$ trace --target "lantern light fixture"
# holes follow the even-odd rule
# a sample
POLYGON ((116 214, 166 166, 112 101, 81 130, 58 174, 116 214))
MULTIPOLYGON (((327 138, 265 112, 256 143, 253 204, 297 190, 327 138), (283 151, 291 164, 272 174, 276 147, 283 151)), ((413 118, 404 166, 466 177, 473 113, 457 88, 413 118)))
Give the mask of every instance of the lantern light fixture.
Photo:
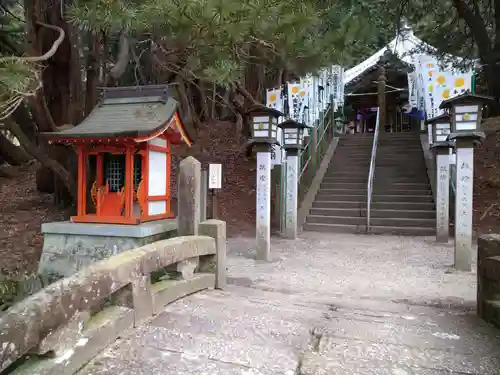
POLYGON ((448 110, 451 118, 451 133, 467 133, 480 131, 481 118, 482 114, 482 107, 486 102, 491 102, 493 98, 485 96, 472 94, 468 92, 462 94, 442 102, 440 106, 440 109, 448 110))
POLYGON ((279 126, 283 131, 283 138, 284 142, 283 147, 286 149, 300 149, 303 147, 304 137, 304 130, 309 127, 303 123, 289 119, 279 124, 279 126))
POLYGON ((441 115, 427 120, 427 124, 432 126, 432 143, 442 142, 446 142, 448 137, 451 132, 451 125, 450 114, 445 113, 441 115))
POLYGON ((279 144, 281 140, 278 140, 278 121, 279 117, 283 117, 284 113, 272 108, 265 107, 265 106, 258 105, 249 109, 245 114, 251 118, 251 135, 253 143, 260 143, 279 144))

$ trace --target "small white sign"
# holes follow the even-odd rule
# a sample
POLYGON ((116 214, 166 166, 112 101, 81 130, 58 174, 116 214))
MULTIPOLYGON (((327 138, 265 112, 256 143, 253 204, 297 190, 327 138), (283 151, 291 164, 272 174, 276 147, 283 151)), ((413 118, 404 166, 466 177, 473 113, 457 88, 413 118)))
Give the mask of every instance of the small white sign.
POLYGON ((209 189, 221 189, 222 185, 222 165, 220 164, 209 164, 209 189))

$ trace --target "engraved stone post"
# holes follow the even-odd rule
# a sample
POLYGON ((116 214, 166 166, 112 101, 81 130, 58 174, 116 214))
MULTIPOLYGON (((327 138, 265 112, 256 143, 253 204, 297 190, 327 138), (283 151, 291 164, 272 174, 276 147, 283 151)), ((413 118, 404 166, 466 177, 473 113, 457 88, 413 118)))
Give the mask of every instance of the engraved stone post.
POLYGON ((298 178, 299 168, 298 149, 287 149, 286 178, 286 229, 285 234, 288 239, 296 239, 297 235, 297 221, 298 199, 298 178))
POLYGON ((216 243, 216 255, 215 259, 216 269, 216 275, 215 288, 222 289, 227 285, 227 271, 226 254, 227 250, 226 237, 226 222, 218 220, 208 220, 200 224, 200 235, 205 235, 214 238, 216 243))
POLYGON ((199 161, 190 156, 181 161, 180 164, 178 179, 178 216, 177 214, 178 232, 178 236, 197 235, 200 217, 201 174, 201 165, 199 161))
POLYGON ((271 176, 271 158, 270 145, 264 144, 258 145, 257 156, 256 187, 256 239, 257 247, 256 251, 257 255, 257 260, 270 260, 270 236, 271 232, 270 213, 271 204, 270 200, 271 188, 270 184, 271 176))
POLYGON ((456 188, 455 211, 455 248, 454 265, 457 270, 471 272, 472 256, 473 212, 473 170, 474 164, 473 149, 474 143, 484 138, 484 133, 474 132, 469 133, 452 133, 449 137, 450 140, 456 140, 456 188))
POLYGON ((449 191, 450 169, 450 160, 449 156, 450 142, 437 142, 430 148, 435 152, 436 158, 436 242, 447 243, 449 238, 449 191))
POLYGON ((471 271, 472 245, 472 239, 473 179, 473 151, 472 144, 465 144, 457 140, 457 174, 456 195, 455 210, 456 214, 455 235, 455 266, 458 270, 467 271, 471 271))

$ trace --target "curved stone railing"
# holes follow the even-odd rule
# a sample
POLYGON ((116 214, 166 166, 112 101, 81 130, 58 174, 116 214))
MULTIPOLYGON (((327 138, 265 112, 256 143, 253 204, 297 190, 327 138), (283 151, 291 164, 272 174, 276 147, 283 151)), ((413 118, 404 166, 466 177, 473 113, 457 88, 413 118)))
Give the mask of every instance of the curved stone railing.
POLYGON ((225 250, 226 246, 225 222, 210 220, 200 224, 198 232, 205 235, 178 237, 153 243, 98 262, 70 277, 59 280, 36 294, 13 306, 0 317, 0 372, 6 370, 13 374, 63 375, 75 373, 105 347, 127 332, 160 312, 169 303, 189 294, 208 288, 225 286, 225 250))

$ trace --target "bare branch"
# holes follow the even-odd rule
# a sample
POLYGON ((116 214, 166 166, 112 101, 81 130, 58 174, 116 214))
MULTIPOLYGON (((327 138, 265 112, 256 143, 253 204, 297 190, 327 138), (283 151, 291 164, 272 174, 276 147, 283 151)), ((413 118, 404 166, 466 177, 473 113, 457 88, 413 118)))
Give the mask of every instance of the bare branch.
POLYGON ((65 37, 65 33, 63 29, 57 26, 47 24, 37 21, 37 24, 47 28, 49 28, 58 32, 59 36, 53 44, 51 48, 46 53, 41 56, 33 56, 23 57, 11 56, 0 58, 0 62, 16 61, 31 62, 38 62, 47 60, 53 56, 63 41, 65 37))
POLYGON ((120 48, 117 63, 110 69, 110 74, 115 80, 121 77, 124 73, 129 62, 129 58, 130 48, 129 40, 125 33, 122 33, 120 39, 121 45, 120 43, 120 48))

